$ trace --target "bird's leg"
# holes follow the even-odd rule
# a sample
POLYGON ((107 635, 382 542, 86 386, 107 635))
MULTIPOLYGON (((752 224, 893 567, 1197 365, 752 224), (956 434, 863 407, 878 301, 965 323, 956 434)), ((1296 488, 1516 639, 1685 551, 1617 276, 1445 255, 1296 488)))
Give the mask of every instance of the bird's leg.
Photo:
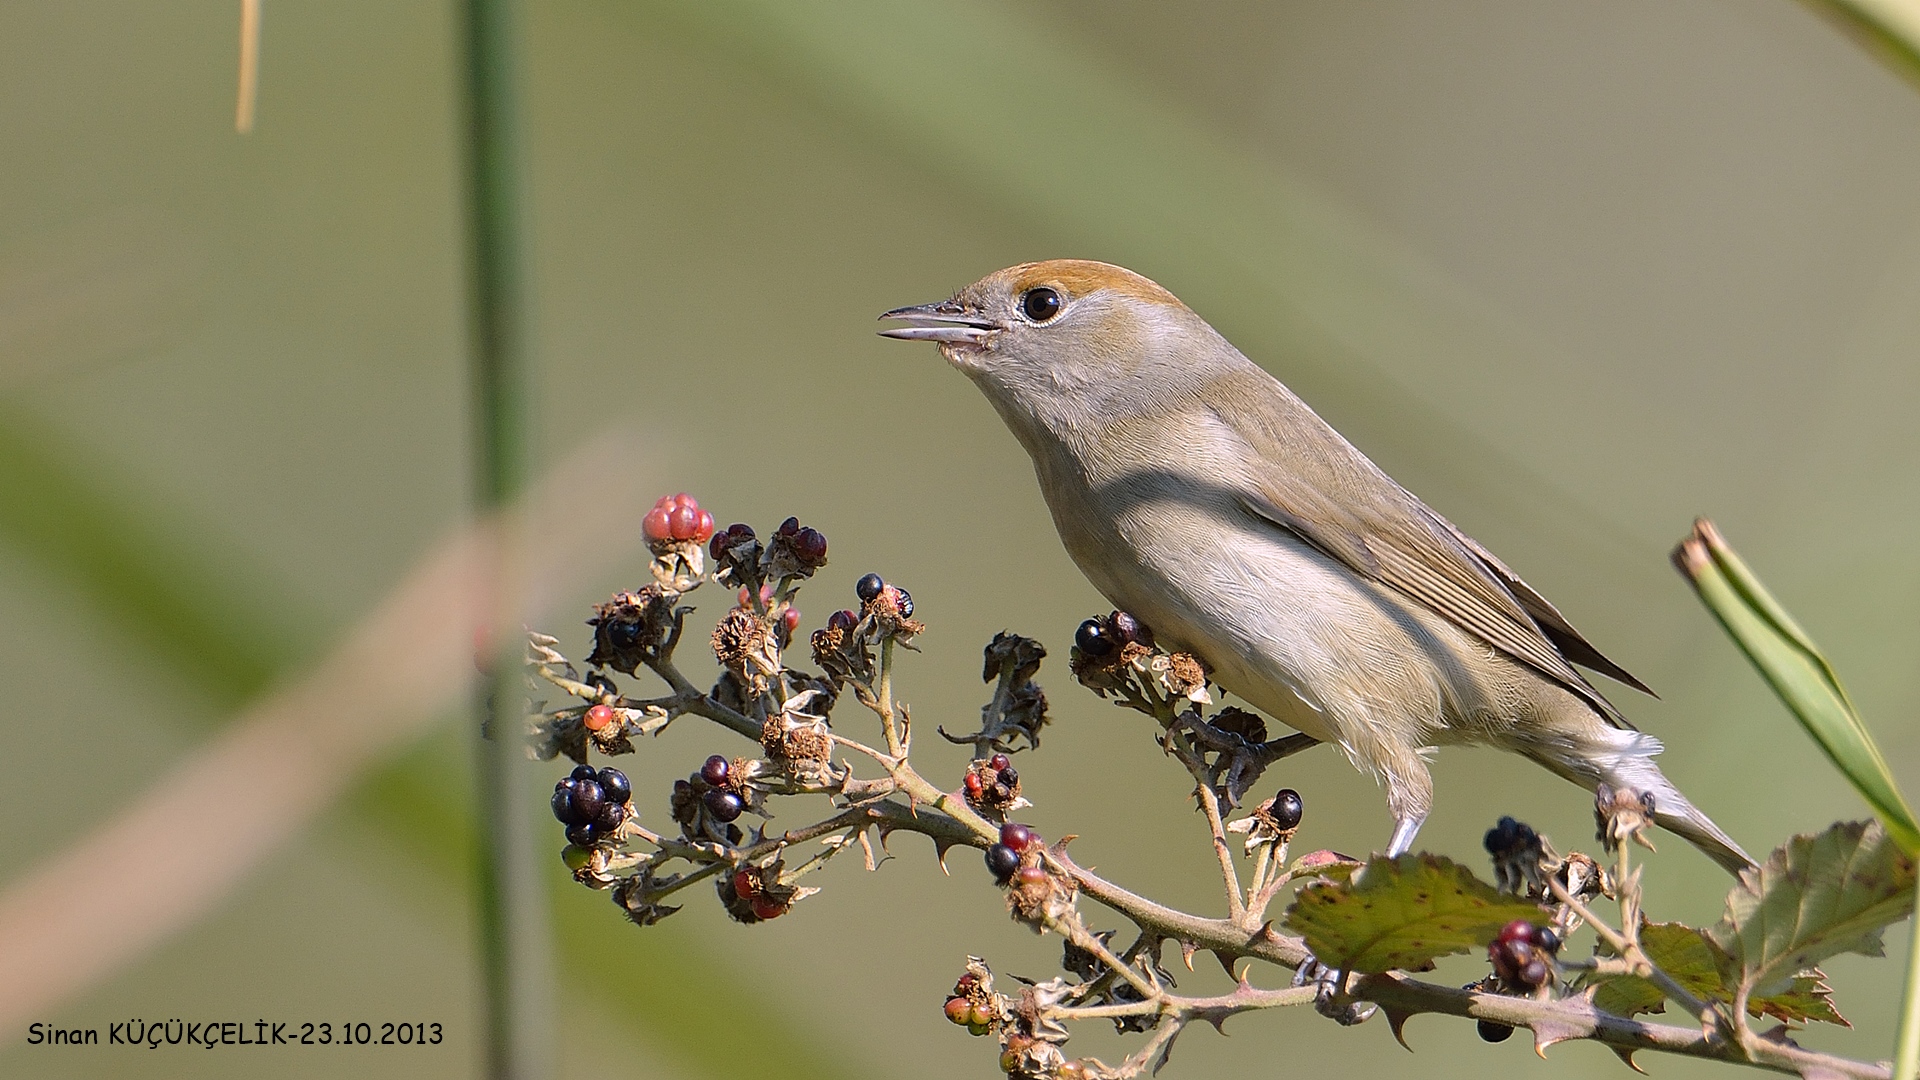
POLYGON ((1390 858, 1395 858, 1410 851, 1416 837, 1426 818, 1426 814, 1414 815, 1403 815, 1396 818, 1395 827, 1385 854, 1390 858))

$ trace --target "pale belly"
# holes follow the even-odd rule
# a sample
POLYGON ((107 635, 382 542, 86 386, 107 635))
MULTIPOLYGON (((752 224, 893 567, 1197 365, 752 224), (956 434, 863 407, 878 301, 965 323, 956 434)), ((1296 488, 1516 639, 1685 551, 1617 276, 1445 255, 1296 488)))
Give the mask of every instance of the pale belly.
POLYGON ((1062 504, 1053 507, 1063 540, 1075 563, 1111 602, 1146 622, 1166 646, 1195 653, 1213 669, 1215 683, 1278 720, 1317 739, 1340 744, 1359 758, 1373 760, 1372 744, 1391 730, 1395 742, 1432 746, 1448 739, 1446 714, 1457 665, 1443 662, 1459 635, 1437 626, 1380 586, 1363 580, 1287 532, 1227 507, 1182 500, 1106 499, 1060 492, 1062 504))

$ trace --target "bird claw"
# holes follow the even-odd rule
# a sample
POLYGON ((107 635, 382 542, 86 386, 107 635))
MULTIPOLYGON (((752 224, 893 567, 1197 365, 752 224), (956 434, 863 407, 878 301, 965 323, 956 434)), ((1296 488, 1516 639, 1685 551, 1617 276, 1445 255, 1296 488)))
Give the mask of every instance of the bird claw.
POLYGON ((1344 1026, 1354 1026, 1371 1018, 1378 1010, 1378 1006, 1370 1002, 1356 1001, 1344 996, 1339 979, 1341 973, 1310 957, 1295 972, 1292 982, 1294 987, 1314 986, 1316 991, 1314 1003, 1316 1011, 1344 1026))

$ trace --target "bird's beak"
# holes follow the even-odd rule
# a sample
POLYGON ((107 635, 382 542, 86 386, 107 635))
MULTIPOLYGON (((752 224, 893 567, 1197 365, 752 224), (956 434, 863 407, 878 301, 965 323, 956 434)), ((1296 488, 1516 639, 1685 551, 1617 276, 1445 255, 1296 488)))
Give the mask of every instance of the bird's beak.
POLYGON ((881 336, 904 340, 978 344, 1003 329, 998 323, 982 317, 954 299, 917 306, 894 309, 879 316, 880 320, 901 320, 910 325, 878 331, 881 336))

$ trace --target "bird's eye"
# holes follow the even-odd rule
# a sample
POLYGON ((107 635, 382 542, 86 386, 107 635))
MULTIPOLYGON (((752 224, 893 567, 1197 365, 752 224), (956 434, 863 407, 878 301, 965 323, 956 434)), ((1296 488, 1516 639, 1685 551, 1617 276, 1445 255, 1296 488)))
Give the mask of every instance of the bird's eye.
POLYGON ((1022 307, 1027 317, 1035 322, 1045 322, 1057 315, 1063 306, 1061 298, 1055 290, 1043 286, 1027 291, 1022 299, 1022 307))

